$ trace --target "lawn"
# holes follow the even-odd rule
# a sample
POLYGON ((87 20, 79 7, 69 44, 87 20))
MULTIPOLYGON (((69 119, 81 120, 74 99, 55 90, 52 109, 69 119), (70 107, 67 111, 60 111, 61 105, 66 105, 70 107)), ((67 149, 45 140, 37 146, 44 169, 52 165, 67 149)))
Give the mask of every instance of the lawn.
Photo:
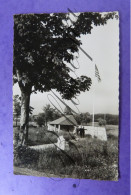
POLYGON ((107 137, 109 135, 113 135, 117 137, 118 137, 119 134, 118 129, 119 131, 118 126, 119 125, 106 125, 107 137))

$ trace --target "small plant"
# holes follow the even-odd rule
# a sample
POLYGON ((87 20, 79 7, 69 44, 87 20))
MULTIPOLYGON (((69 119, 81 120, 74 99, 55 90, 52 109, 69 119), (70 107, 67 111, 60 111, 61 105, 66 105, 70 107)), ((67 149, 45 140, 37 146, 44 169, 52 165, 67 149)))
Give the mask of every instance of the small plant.
POLYGON ((105 120, 101 118, 99 119, 98 120, 99 126, 105 126, 106 124, 106 120, 105 120))

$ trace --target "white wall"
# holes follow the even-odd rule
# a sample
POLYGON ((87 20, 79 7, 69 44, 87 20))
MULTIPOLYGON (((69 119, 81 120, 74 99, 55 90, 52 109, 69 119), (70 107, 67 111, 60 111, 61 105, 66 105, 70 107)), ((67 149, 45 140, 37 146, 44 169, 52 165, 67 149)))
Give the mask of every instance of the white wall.
POLYGON ((85 126, 83 127, 87 130, 85 130, 85 135, 91 135, 93 139, 95 137, 96 137, 101 140, 106 141, 107 141, 107 135, 105 127, 97 127, 89 126, 85 126))

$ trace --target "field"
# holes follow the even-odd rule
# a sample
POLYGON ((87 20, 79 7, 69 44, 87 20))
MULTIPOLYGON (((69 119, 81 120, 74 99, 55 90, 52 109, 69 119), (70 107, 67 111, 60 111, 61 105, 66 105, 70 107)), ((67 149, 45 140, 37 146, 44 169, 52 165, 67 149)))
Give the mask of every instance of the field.
POLYGON ((106 125, 107 136, 108 135, 113 135, 117 137, 119 136, 118 133, 118 126, 116 125, 106 125))
MULTIPOLYGON (((66 139, 68 143, 68 149, 62 151, 55 148, 37 151, 31 149, 27 147, 23 148, 16 148, 14 151, 14 167, 15 165, 14 172, 17 174, 25 174, 25 168, 27 175, 31 174, 31 170, 36 172, 37 176, 40 176, 43 172, 44 176, 55 177, 61 177, 82 178, 104 180, 117 180, 118 172, 118 126, 110 126, 106 126, 107 132, 108 141, 106 142, 99 140, 96 138, 92 139, 89 135, 84 138, 77 137, 76 134, 74 137, 65 135, 66 139), (21 168, 21 171, 20 171, 16 168, 21 168)), ((52 138, 52 140, 56 140, 56 136, 52 136, 52 134, 48 135, 50 139, 45 138, 43 139, 42 136, 37 135, 38 129, 31 129, 29 132, 29 138, 33 140, 33 144, 37 141, 33 138, 35 134, 42 139, 36 139, 42 143, 46 143, 52 138), (49 140, 47 141, 41 142, 45 139, 45 140, 49 140)), ((39 132, 43 132, 42 128, 39 132)))

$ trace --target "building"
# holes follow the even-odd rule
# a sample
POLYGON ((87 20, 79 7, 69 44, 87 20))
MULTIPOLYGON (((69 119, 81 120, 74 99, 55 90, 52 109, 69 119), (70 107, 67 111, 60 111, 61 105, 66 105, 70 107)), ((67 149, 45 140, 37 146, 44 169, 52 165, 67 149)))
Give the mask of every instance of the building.
POLYGON ((73 132, 75 128, 77 125, 77 123, 73 115, 66 115, 62 117, 61 117, 58 119, 48 123, 48 129, 49 131, 53 131, 60 132, 61 130, 65 131, 69 131, 73 132))

